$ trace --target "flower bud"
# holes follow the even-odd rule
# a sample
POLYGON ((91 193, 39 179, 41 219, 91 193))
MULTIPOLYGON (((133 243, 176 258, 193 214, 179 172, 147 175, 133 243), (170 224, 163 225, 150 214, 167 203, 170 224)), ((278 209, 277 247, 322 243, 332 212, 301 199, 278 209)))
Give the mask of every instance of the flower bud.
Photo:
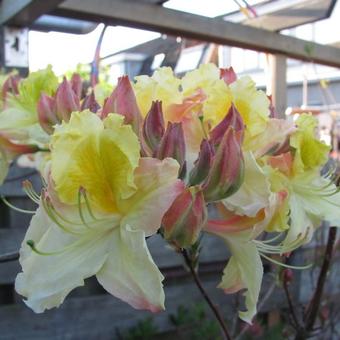
POLYGON ((8 93, 12 93, 16 95, 20 92, 19 91, 18 86, 21 79, 19 75, 10 75, 5 81, 2 86, 1 94, 2 98, 3 101, 6 102, 7 94, 8 93))
POLYGON ((201 231, 207 221, 207 210, 202 191, 197 187, 189 187, 184 190, 175 200, 163 217, 162 223, 164 230, 164 236, 166 240, 173 241, 178 247, 188 247, 196 242, 201 231))
POLYGON ((55 107, 55 99, 43 93, 42 93, 39 100, 37 104, 37 109, 39 122, 44 131, 48 133, 48 134, 52 134, 54 130, 53 126, 58 123, 60 122, 57 117, 55 107))
POLYGON ((207 177, 203 185, 204 196, 206 201, 209 202, 218 201, 226 198, 230 196, 238 190, 242 183, 244 178, 244 161, 241 148, 241 144, 236 135, 235 130, 230 126, 225 133, 217 150, 207 177))
POLYGON ((95 96, 93 91, 83 99, 81 106, 81 111, 88 109, 89 110, 94 113, 97 113, 98 109, 99 111, 100 106, 95 99, 95 96))
POLYGON ((279 115, 274 106, 273 103, 272 95, 270 95, 266 97, 268 98, 270 103, 269 106, 269 114, 270 112, 269 117, 272 118, 279 118, 279 115))
POLYGON ((71 113, 80 110, 80 103, 79 98, 72 88, 71 83, 64 77, 63 82, 59 86, 56 92, 55 101, 56 99, 56 114, 60 121, 63 120, 68 122, 70 117, 71 113))
POLYGON ((4 154, 5 155, 10 159, 20 155, 30 153, 34 153, 40 150, 38 146, 37 145, 23 144, 18 144, 14 143, 7 138, 5 134, 0 134, 0 154, 4 154))
POLYGON ((282 270, 281 275, 282 279, 286 284, 290 284, 293 279, 294 275, 292 270, 290 268, 286 268, 282 270))
POLYGON ((127 75, 122 77, 118 78, 118 83, 111 95, 106 101, 102 109, 101 115, 102 119, 106 117, 110 113, 117 113, 123 115, 125 118, 125 124, 130 124, 135 132, 135 133, 139 134, 139 131, 142 118, 139 110, 134 92, 127 75))
POLYGON ((161 160, 169 157, 173 158, 177 160, 180 166, 179 175, 180 178, 184 178, 186 169, 185 162, 185 142, 183 129, 182 127, 182 123, 173 123, 169 122, 165 133, 162 138, 158 149, 156 153, 156 158, 161 160))
POLYGON ((165 129, 164 126, 164 121, 162 109, 162 105, 161 101, 153 101, 150 110, 147 114, 144 121, 142 133, 143 133, 143 138, 149 148, 153 151, 157 149, 164 134, 165 129))
POLYGON ((232 67, 228 67, 230 68, 221 68, 220 71, 220 79, 224 80, 224 82, 228 85, 229 85, 237 80, 237 76, 232 67))
POLYGON ((73 74, 70 81, 71 82, 71 86, 74 92, 80 100, 81 97, 82 99, 83 82, 80 75, 77 73, 73 73, 73 74))
POLYGON ((236 131, 237 135, 241 142, 243 139, 244 129, 245 127, 242 118, 240 114, 236 108, 233 103, 232 103, 227 114, 223 120, 210 132, 210 141, 211 141, 213 145, 219 145, 225 133, 229 127, 231 127, 236 131))
POLYGON ((197 160, 195 161, 194 166, 190 173, 189 180, 190 185, 195 185, 199 184, 204 181, 208 174, 214 155, 214 151, 211 145, 208 141, 204 139, 201 143, 199 155, 197 160))

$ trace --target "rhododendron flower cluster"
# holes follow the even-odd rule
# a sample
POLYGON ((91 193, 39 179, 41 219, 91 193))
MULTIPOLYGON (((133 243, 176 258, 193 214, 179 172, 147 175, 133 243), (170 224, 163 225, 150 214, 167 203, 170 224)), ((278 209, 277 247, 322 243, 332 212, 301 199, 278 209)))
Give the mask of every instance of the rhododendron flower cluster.
POLYGON ((271 254, 285 254, 310 241, 315 230, 324 219, 335 225, 340 225, 340 196, 331 175, 321 176, 320 171, 328 158, 329 148, 317 139, 315 130, 317 123, 312 115, 302 114, 295 122, 277 118, 269 98, 247 77, 238 78, 232 68, 220 69, 212 64, 206 64, 178 79, 170 68, 160 68, 151 76, 137 76, 134 81, 125 76, 121 77, 109 96, 99 103, 95 98, 96 89, 85 89, 79 76, 74 75, 70 81, 64 78, 60 84, 50 68, 30 74, 28 78, 22 80, 12 75, 3 85, 0 118, 0 181, 5 178, 11 161, 21 154, 33 154, 43 177, 43 188, 38 194, 26 180, 23 185, 25 191, 39 206, 32 219, 20 251, 21 272, 16 278, 16 289, 25 299, 26 304, 37 312, 59 306, 71 290, 83 284, 85 279, 94 275, 107 291, 136 308, 156 312, 164 309, 163 277, 149 253, 146 238, 159 233, 177 250, 197 246, 204 232, 223 239, 231 254, 224 270, 219 288, 230 294, 245 288, 245 309, 238 314, 249 324, 255 314, 263 275, 262 257, 271 260, 271 254), (272 240, 261 241, 264 232, 276 232, 272 240))

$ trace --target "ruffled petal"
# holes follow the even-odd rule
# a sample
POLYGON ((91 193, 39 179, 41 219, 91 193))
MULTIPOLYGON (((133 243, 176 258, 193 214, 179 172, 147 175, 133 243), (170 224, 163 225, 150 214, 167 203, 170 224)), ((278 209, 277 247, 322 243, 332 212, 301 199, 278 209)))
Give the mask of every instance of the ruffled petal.
POLYGON ((137 309, 145 309, 153 312, 157 312, 164 309, 164 294, 162 282, 164 278, 153 261, 146 244, 144 232, 131 229, 130 227, 125 225, 114 231, 111 246, 110 254, 101 270, 97 274, 97 278, 100 284, 111 294, 128 303, 133 307, 137 309))
POLYGON ((135 182, 137 189, 135 194, 130 199, 120 201, 119 211, 125 216, 122 221, 122 225, 130 225, 132 229, 136 229, 143 230, 148 237, 153 234, 159 229, 162 217, 171 205, 174 200, 182 191, 184 187, 183 182, 177 179, 178 175, 179 165, 174 159, 168 158, 161 160, 150 158, 141 158, 139 165, 135 172, 135 182))
POLYGON ((263 275, 263 268, 261 258, 256 246, 252 241, 252 229, 237 232, 233 231, 230 231, 230 228, 224 228, 220 225, 217 229, 215 225, 209 223, 206 229, 207 231, 223 238, 227 244, 232 255, 225 269, 224 270, 222 280, 218 287, 223 289, 227 293, 234 293, 242 289, 247 289, 245 293, 245 303, 247 310, 239 312, 239 317, 246 322, 251 324, 251 320, 256 313, 256 306, 260 291, 263 275))
POLYGON ((247 310, 239 312, 239 317, 246 322, 251 324, 251 320, 257 311, 256 308, 261 286, 263 274, 263 268, 261 259, 258 251, 255 245, 245 239, 240 238, 234 239, 230 238, 226 240, 228 244, 232 254, 227 266, 224 271, 222 281, 219 285, 226 293, 233 293, 238 291, 243 288, 247 289, 245 296, 245 303, 247 310))
POLYGON ((111 236, 110 231, 101 232, 95 231, 90 231, 80 236, 76 236, 62 231, 47 217, 42 209, 38 209, 36 215, 33 217, 20 251, 20 261, 22 268, 22 273, 19 273, 16 279, 15 286, 17 292, 26 298, 25 303, 36 312, 40 313, 47 309, 59 306, 63 301, 69 292, 76 287, 84 284, 84 279, 96 274, 100 269, 107 258, 111 236), (32 238, 38 251, 51 254, 42 255, 31 250, 26 243, 26 242, 32 238))

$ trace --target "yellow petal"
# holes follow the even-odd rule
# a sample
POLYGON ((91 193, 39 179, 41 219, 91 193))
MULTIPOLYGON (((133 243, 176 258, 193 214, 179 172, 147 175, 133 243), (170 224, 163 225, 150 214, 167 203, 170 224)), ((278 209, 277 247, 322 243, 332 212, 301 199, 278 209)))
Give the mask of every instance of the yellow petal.
POLYGON ((52 177, 55 183, 55 188, 62 202, 74 205, 77 201, 79 188, 83 187, 88 193, 90 199, 97 209, 107 212, 115 212, 117 208, 117 199, 126 198, 133 194, 136 188, 134 184, 133 175, 139 159, 139 145, 137 137, 133 132, 130 126, 122 124, 125 117, 111 113, 103 123, 99 117, 89 111, 78 113, 73 113, 70 122, 57 129, 52 141, 52 177))

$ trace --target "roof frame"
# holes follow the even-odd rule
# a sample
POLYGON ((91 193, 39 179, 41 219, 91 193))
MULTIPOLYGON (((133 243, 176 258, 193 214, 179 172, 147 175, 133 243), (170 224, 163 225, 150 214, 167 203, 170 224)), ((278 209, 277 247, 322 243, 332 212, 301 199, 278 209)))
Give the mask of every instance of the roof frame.
POLYGON ((98 2, 91 0, 67 0, 58 7, 52 14, 56 15, 95 21, 113 25, 120 25, 150 30, 182 37, 249 49, 274 54, 280 54, 288 57, 336 67, 340 67, 340 49, 331 46, 323 45, 273 32, 236 23, 228 22, 221 19, 210 18, 178 11, 138 1, 124 0, 102 0, 98 2))
POLYGON ((56 8, 64 0, 2 0, 0 3, 0 25, 24 26, 28 26, 32 23, 42 15, 47 13, 56 8))

